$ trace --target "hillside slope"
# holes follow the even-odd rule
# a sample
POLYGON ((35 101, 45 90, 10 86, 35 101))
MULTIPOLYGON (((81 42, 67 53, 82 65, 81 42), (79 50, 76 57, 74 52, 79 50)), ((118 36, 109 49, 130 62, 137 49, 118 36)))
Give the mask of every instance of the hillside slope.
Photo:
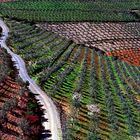
POLYGON ((33 94, 29 91, 28 86, 28 85, 21 80, 18 76, 18 72, 14 66, 10 56, 5 50, 0 48, 0 57, 1 59, 0 64, 1 62, 0 71, 0 139, 3 140, 15 140, 19 139, 26 140, 32 140, 39 139, 43 128, 41 124, 41 120, 43 113, 41 110, 39 105, 33 94))
POLYGON ((76 21, 74 22, 81 21, 95 21, 99 22, 104 21, 113 21, 111 22, 119 21, 126 21, 124 22, 131 21, 139 21, 139 17, 133 12, 134 8, 136 10, 140 8, 140 1, 138 0, 132 0, 134 1, 126 0, 121 1, 113 0, 105 1, 107 0, 90 1, 80 0, 82 1, 70 0, 61 0, 57 1, 51 0, 48 1, 44 0, 38 1, 40 0, 22 0, 24 1, 19 1, 3 3, 0 3, 0 7, 1 11, 0 10, 1 15, 24 20, 33 21, 43 21, 64 22, 76 21))
POLYGON ((138 136, 140 131, 140 113, 139 109, 140 105, 140 98, 139 94, 140 88, 140 67, 131 65, 125 62, 119 60, 115 60, 114 57, 110 57, 103 55, 101 51, 96 51, 93 47, 93 49, 80 45, 75 44, 74 42, 51 32, 44 31, 38 28, 34 25, 30 25, 29 23, 17 22, 7 19, 6 22, 9 26, 11 31, 11 47, 14 51, 22 56, 26 63, 30 75, 53 99, 60 109, 61 114, 64 139, 68 139, 75 140, 75 139, 84 140, 90 138, 98 138, 103 140, 105 139, 109 140, 114 138, 119 139, 131 139, 138 136))

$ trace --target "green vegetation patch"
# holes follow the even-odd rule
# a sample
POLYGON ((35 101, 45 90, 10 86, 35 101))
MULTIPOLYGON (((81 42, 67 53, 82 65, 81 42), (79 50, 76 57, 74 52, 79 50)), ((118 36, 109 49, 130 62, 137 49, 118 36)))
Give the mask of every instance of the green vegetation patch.
MULTIPOLYGON (((67 39, 61 37, 53 33, 50 33, 46 31, 42 34, 42 30, 31 25, 25 23, 7 19, 6 22, 9 26, 11 31, 12 46, 17 53, 21 55, 26 62, 27 67, 31 77, 37 80, 38 84, 50 95, 57 104, 61 106, 62 121, 66 125, 64 139, 69 140, 73 140, 77 139, 84 140, 92 140, 92 138, 96 139, 109 140, 117 139, 122 140, 121 138, 126 139, 137 137, 140 133, 140 102, 137 100, 140 98, 139 93, 140 89, 139 84, 140 67, 132 66, 119 60, 114 60, 114 58, 105 56, 99 51, 78 45, 67 39), (131 85, 135 83, 135 88, 131 85), (37 36, 40 32, 41 36, 37 36), (128 78, 129 76, 129 80, 125 80, 128 78)), ((30 104, 29 108, 33 106, 30 104)))
POLYGON ((0 14, 4 15, 2 16, 7 16, 20 19, 25 19, 31 21, 51 21, 56 22, 56 21, 60 22, 65 21, 134 21, 138 18, 131 14, 131 10, 140 8, 140 3, 138 0, 130 1, 121 1, 123 2, 117 1, 100 1, 102 0, 91 2, 93 1, 86 1, 88 2, 82 1, 69 1, 71 0, 65 1, 50 1, 52 0, 47 1, 43 0, 39 1, 37 0, 33 0, 35 1, 19 1, 4 3, 0 3, 0 7, 1 9, 0 14))

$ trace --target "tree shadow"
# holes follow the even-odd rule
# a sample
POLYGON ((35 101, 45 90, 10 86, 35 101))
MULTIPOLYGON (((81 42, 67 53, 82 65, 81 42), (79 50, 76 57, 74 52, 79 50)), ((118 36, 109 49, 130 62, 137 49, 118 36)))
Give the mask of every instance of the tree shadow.
POLYGON ((47 130, 42 131, 41 136, 40 136, 42 140, 47 139, 45 138, 50 138, 52 135, 50 130, 49 129, 47 130))

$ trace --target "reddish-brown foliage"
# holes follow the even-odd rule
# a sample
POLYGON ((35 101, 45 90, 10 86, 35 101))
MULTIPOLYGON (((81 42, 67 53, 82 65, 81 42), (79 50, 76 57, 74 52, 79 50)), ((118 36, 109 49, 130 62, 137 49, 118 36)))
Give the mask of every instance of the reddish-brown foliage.
MULTIPOLYGON (((18 136, 20 136, 24 139, 30 139, 32 137, 37 136, 42 128, 41 123, 41 117, 42 116, 38 115, 37 111, 31 110, 34 114, 35 111, 36 115, 36 116, 33 115, 27 118, 32 121, 27 122, 30 124, 31 128, 37 128, 36 131, 30 131, 32 132, 27 134, 24 130, 23 131, 19 124, 23 121, 21 120, 27 120, 26 115, 30 110, 28 108, 28 104, 30 101, 30 100, 35 103, 37 103, 38 102, 34 99, 34 95, 32 98, 32 94, 29 94, 29 90, 25 83, 22 83, 24 82, 18 80, 19 82, 16 81, 17 77, 18 77, 16 73, 12 73, 15 74, 12 76, 6 72, 4 70, 3 78, 0 77, 1 78, 0 83, 0 110, 2 110, 1 114, 0 123, 1 124, 0 129, 0 140, 16 140, 18 136), (5 105, 5 103, 9 103, 10 100, 12 102, 11 107, 12 108, 7 108, 7 110, 4 109, 3 105, 5 105), (24 94, 19 94, 22 88, 24 88, 23 93, 24 94), (37 121, 39 122, 36 124, 33 123, 37 121)), ((8 69, 14 71, 14 72, 17 71, 13 66, 13 61, 12 63, 11 58, 4 49, 0 49, 1 66, 3 67, 3 70, 1 70, 1 74, 6 66, 7 68, 8 69)), ((40 106, 36 107, 36 110, 40 111, 39 107, 40 106)))
POLYGON ((116 50, 109 52, 106 53, 108 57, 109 56, 113 56, 117 57, 122 60, 126 62, 136 66, 140 66, 140 48, 131 48, 133 49, 128 49, 116 50))
POLYGON ((39 122, 39 117, 36 115, 29 115, 25 117, 27 118, 26 119, 32 124, 37 122, 38 120, 39 122))

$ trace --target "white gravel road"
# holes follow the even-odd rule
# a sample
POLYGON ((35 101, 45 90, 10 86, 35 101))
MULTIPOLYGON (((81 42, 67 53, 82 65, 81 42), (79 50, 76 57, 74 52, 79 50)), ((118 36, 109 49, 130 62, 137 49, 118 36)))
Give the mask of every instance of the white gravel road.
POLYGON ((19 74, 23 81, 29 81, 30 84, 29 89, 34 93, 39 95, 36 95, 36 100, 37 98, 42 106, 43 104, 43 107, 41 108, 45 109, 44 116, 44 118, 48 119, 48 121, 42 123, 45 128, 45 130, 50 130, 52 136, 50 138, 46 138, 43 140, 62 140, 62 134, 61 127, 60 118, 59 114, 55 105, 51 99, 52 98, 48 97, 46 93, 40 89, 40 88, 29 76, 26 69, 25 64, 22 58, 18 55, 12 52, 7 46, 5 42, 8 37, 9 28, 6 25, 3 21, 4 20, 0 19, 0 26, 2 27, 3 31, 3 36, 1 40, 0 41, 1 47, 5 48, 12 57, 12 61, 14 61, 17 68, 18 70, 19 68, 19 74))

